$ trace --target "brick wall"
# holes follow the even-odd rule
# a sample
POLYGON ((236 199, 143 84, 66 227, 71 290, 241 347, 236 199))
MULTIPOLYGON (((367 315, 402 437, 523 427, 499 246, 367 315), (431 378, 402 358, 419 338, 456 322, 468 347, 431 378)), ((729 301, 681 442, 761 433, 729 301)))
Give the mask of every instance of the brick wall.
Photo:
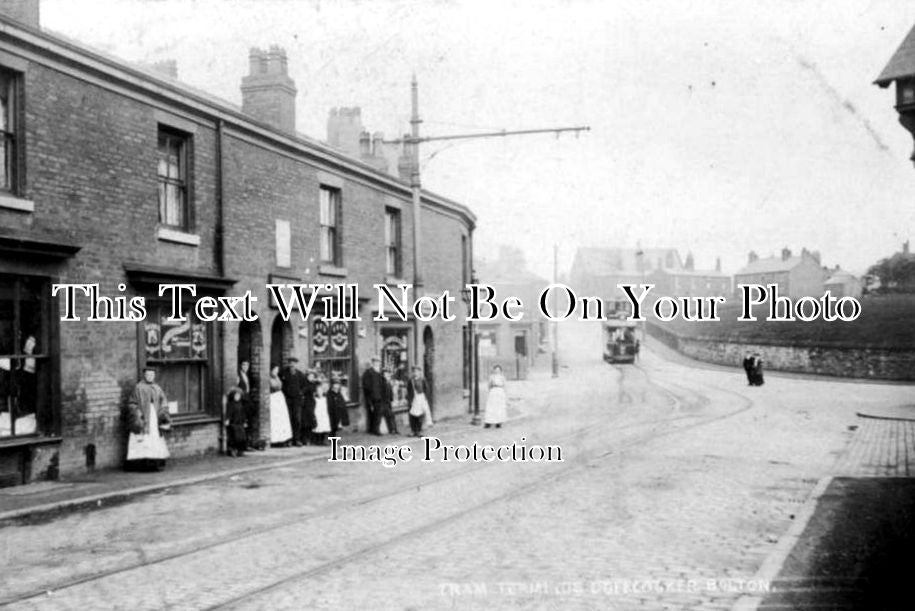
MULTIPOLYGON (((379 326, 371 321, 376 297, 371 284, 385 282, 384 215, 386 206, 401 207, 403 280, 412 282, 412 210, 408 195, 387 193, 342 170, 336 175, 321 171, 303 155, 266 146, 227 127, 224 143, 224 270, 220 270, 216 239, 216 131, 212 119, 174 108, 184 121, 193 121, 193 197, 198 247, 158 239, 157 142, 160 112, 151 105, 34 62, 25 73, 25 197, 34 201, 34 213, 0 208, 0 226, 36 239, 81 245, 77 255, 58 263, 0 257, 0 273, 43 275, 64 283, 98 283, 103 296, 136 295, 139 289, 128 282, 124 264, 154 266, 198 275, 225 276, 239 281, 227 293, 238 296, 250 289, 257 298, 254 308, 260 319, 244 332, 253 337, 262 431, 267 431, 272 329, 279 312, 270 307, 265 285, 274 274, 310 283, 358 283, 364 302, 356 336, 355 373, 360 375, 370 355, 377 351, 379 326), (340 187, 343 198, 341 234, 345 276, 321 274, 318 260, 318 196, 322 180, 340 187), (292 229, 292 265, 286 268, 276 267, 275 220, 288 220, 292 229)), ((61 445, 57 459, 62 477, 77 475, 91 468, 117 467, 122 463, 127 446, 122 411, 138 376, 140 328, 136 322, 88 322, 88 306, 82 301, 77 309, 83 320, 59 323, 61 445)), ((424 271, 428 290, 450 289, 461 309, 461 237, 469 231, 462 218, 428 209, 423 212, 424 271)), ((436 409, 461 398, 461 323, 430 323, 435 351, 436 409)), ((217 379, 207 403, 211 414, 217 415, 223 390, 236 383, 240 324, 216 323, 208 340, 217 348, 208 366, 217 379)), ((210 422, 176 426, 168 440, 173 457, 211 452, 218 445, 218 425, 210 422)), ((294 354, 306 365, 310 359, 308 328, 296 318, 283 326, 284 354, 294 354)), ((59 315, 63 315, 63 300, 54 300, 59 315)), ((422 363, 422 347, 414 359, 422 363)))
POLYGON ((915 380, 915 351, 860 347, 787 346, 732 342, 682 337, 659 325, 647 323, 646 328, 650 335, 687 356, 706 362, 739 367, 747 353, 758 353, 763 361, 764 369, 853 378, 899 380, 915 380))

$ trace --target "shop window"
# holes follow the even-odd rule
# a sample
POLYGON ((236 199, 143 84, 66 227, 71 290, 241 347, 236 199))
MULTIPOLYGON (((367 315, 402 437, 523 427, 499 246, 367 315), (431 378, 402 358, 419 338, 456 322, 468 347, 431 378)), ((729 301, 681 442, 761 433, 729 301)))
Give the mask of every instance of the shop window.
POLYGON ((317 319, 312 323, 311 344, 312 365, 317 368, 326 376, 329 381, 336 376, 344 379, 343 388, 344 396, 348 401, 352 396, 352 386, 356 381, 351 379, 353 346, 352 326, 349 322, 343 321, 327 322, 321 319, 317 319))
POLYGON ((52 375, 49 325, 50 321, 49 288, 46 279, 0 275, 0 438, 40 434, 51 434, 54 422, 50 392, 52 387, 52 375))
POLYGON ((172 305, 167 302, 147 302, 148 313, 146 320, 142 324, 145 365, 157 368, 157 382, 162 388, 168 400, 169 412, 173 414, 188 414, 206 412, 208 370, 210 355, 210 324, 199 321, 190 309, 184 313, 187 319, 182 322, 168 320, 172 305))
POLYGON ((381 352, 382 365, 384 369, 389 369, 392 373, 392 384, 394 392, 394 406, 406 405, 406 383, 409 379, 410 369, 409 347, 410 343, 410 328, 398 327, 393 328, 381 328, 382 347, 381 352))

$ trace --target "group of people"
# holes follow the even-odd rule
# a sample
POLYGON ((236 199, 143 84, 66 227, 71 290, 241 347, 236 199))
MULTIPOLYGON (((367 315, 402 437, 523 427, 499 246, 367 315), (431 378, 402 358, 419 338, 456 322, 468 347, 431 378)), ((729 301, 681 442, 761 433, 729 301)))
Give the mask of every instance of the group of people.
MULTIPOLYGON (((399 434, 393 411, 394 391, 393 372, 389 369, 382 370, 380 358, 376 356, 371 359, 370 366, 362 375, 362 391, 365 402, 367 431, 374 435, 382 435, 382 424, 389 434, 399 434)), ((428 385, 421 367, 414 366, 410 377, 406 383, 406 396, 409 407, 408 414, 412 436, 419 436, 424 424, 430 426, 434 425, 428 395, 428 385)))
MULTIPOLYGON (((316 369, 309 369, 304 373, 297 368, 298 359, 291 357, 282 372, 277 364, 270 369, 270 427, 269 442, 273 445, 302 446, 306 444, 325 445, 329 436, 335 436, 349 424, 344 378, 335 373, 330 380, 316 369)), ((163 468, 169 453, 163 433, 171 428, 171 418, 165 393, 156 382, 156 369, 146 367, 128 402, 128 439, 127 466, 163 468)), ((258 413, 256 399, 252 397, 248 361, 242 361, 239 366, 238 383, 226 393, 224 415, 227 454, 240 457, 253 446, 258 413)), ((383 425, 389 434, 399 434, 393 411, 394 391, 392 373, 389 369, 382 370, 380 358, 374 357, 362 377, 362 390, 365 401, 367 432, 381 436, 383 425)), ((433 427, 428 384, 421 367, 415 366, 405 386, 411 435, 419 437, 424 426, 433 427)), ((484 417, 484 427, 500 427, 506 418, 505 378, 499 365, 494 365, 489 380, 489 388, 484 417)), ((762 384, 761 361, 759 362, 758 384, 762 384)))
POLYGON ((743 360, 743 367, 746 373, 748 385, 755 386, 760 386, 764 384, 763 371, 763 361, 758 353, 748 353, 743 360))
POLYGON ((312 368, 303 373, 298 367, 298 359, 292 357, 287 360, 287 366, 282 372, 277 364, 270 368, 270 433, 269 440, 272 445, 290 445, 298 447, 309 444, 326 445, 328 436, 335 436, 344 427, 349 425, 349 419, 344 391, 344 378, 335 372, 329 379, 317 369, 312 368))

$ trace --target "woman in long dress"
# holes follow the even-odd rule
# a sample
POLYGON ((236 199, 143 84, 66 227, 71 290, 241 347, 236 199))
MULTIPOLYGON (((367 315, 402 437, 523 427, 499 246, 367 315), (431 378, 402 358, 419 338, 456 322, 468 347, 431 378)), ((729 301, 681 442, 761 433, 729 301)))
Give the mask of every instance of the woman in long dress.
POLYGON ((326 378, 322 376, 317 379, 314 394, 313 420, 314 424, 312 431, 312 440, 315 445, 322 445, 326 444, 328 435, 331 431, 331 426, 328 401, 327 397, 328 383, 326 378))
POLYGON ((289 412, 285 398, 282 391, 282 382, 279 377, 279 365, 271 366, 269 383, 270 393, 270 443, 275 445, 289 443, 293 437, 290 421, 289 412))
POLYGON ((492 367, 492 371, 489 380, 489 391, 485 407, 484 422, 484 427, 487 428, 494 424, 498 429, 506 419, 506 408, 505 379, 500 365, 497 364, 492 367))
POLYGON ((413 366, 413 377, 407 382, 407 399, 410 406, 409 413, 411 432, 413 436, 420 436, 424 420, 424 418, 429 427, 432 425, 431 416, 431 412, 426 395, 427 385, 426 381, 423 375, 422 368, 418 366, 413 366))
POLYGON ((170 428, 170 418, 166 395, 159 385, 155 383, 156 371, 152 368, 144 368, 142 380, 138 382, 128 403, 130 432, 128 440, 127 457, 127 467, 132 468, 154 467, 161 470, 170 454, 164 439, 160 433, 160 428, 170 428))

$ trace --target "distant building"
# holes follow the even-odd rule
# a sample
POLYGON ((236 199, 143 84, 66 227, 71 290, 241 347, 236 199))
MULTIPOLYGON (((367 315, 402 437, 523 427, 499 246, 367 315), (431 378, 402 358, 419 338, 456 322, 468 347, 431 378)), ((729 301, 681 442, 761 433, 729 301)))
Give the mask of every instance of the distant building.
POLYGON ((754 251, 748 254, 748 264, 734 275, 734 290, 737 291, 740 284, 777 284, 780 295, 795 298, 806 296, 820 296, 824 290, 824 282, 830 273, 821 266, 819 252, 802 249, 801 256, 793 256, 789 249, 783 248, 780 257, 759 258, 754 251))
POLYGON ((511 296, 519 298, 523 304, 524 317, 520 321, 510 322, 500 316, 492 322, 481 323, 476 327, 480 338, 479 349, 482 376, 494 363, 500 364, 508 378, 524 378, 540 352, 549 343, 547 321, 537 306, 540 294, 551 282, 528 271, 520 253, 511 248, 501 247, 498 261, 491 263, 480 263, 478 270, 479 281, 493 287, 500 300, 511 296))
POLYGON ((698 297, 721 296, 726 297, 731 294, 731 277, 719 270, 694 270, 690 269, 674 270, 657 269, 648 275, 648 282, 655 285, 652 294, 656 297, 664 296, 683 297, 698 297))
POLYGON ((578 248, 569 275, 570 285, 578 296, 592 296, 611 301, 617 301, 624 298, 623 293, 617 288, 617 284, 638 284, 648 282, 650 273, 659 270, 669 273, 683 271, 685 268, 676 249, 668 248, 578 248))
POLYGON ((824 283, 824 290, 829 290, 833 297, 843 297, 847 296, 857 299, 861 298, 863 285, 861 280, 850 273, 840 269, 837 265, 829 278, 824 283))

